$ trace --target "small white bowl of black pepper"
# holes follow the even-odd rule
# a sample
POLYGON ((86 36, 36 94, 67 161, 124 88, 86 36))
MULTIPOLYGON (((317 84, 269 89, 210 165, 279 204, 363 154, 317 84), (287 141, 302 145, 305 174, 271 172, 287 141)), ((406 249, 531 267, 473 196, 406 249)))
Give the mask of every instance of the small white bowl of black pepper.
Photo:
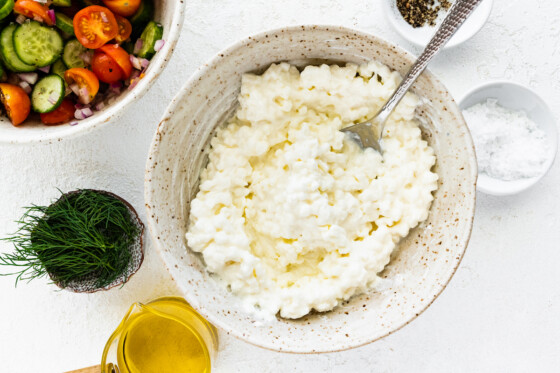
MULTIPOLYGON (((454 0, 384 0, 384 10, 390 23, 403 38, 420 47, 426 46, 445 17, 448 11, 453 4, 454 0)), ((445 48, 451 48, 463 43, 472 37, 480 31, 488 19, 492 9, 493 0, 483 0, 478 7, 446 45, 445 48)))

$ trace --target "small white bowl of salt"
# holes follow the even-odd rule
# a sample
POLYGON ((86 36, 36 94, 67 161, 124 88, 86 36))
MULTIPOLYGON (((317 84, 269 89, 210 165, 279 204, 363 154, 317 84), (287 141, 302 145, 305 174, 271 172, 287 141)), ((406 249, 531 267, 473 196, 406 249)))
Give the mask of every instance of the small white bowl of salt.
POLYGON ((548 106, 533 90, 515 83, 499 81, 484 84, 469 92, 461 101, 459 105, 472 136, 475 146, 479 170, 477 189, 488 194, 501 196, 515 194, 530 188, 543 178, 550 169, 556 156, 558 143, 558 134, 555 118, 548 106))

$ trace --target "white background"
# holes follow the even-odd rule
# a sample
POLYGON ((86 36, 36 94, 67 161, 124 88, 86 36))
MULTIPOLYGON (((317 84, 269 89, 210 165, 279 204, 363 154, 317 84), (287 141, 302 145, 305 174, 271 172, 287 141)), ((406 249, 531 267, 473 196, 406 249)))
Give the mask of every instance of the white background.
MULTIPOLYGON (((221 333, 215 372, 473 372, 558 371, 560 361, 560 161, 547 177, 533 189, 515 197, 492 197, 479 194, 472 240, 460 268, 448 287, 430 308, 414 322, 397 333, 370 345, 350 351, 320 355, 289 355, 262 350, 221 333)), ((65 191, 88 187, 109 190, 129 200, 143 216, 143 178, 145 159, 155 128, 168 103, 196 68, 221 49, 241 38, 264 29, 296 24, 341 24, 373 33, 418 54, 418 50, 399 37, 384 19, 380 0, 189 0, 187 6, 185 24, 178 46, 166 70, 150 91, 130 108, 122 120, 104 126, 90 135, 50 145, 0 146, 0 237, 12 232, 24 206, 34 203, 44 205, 57 196, 57 187, 65 191)), ((124 288, 88 295, 70 294, 40 280, 14 288, 14 278, 0 278, 0 371, 9 373, 24 372, 57 372, 98 364, 106 340, 132 303, 176 293, 175 286, 148 239, 145 262, 140 270, 124 288)), ((558 119, 560 114, 560 1, 495 0, 490 20, 478 35, 458 48, 446 51, 431 65, 431 70, 442 79, 455 97, 459 98, 476 84, 495 79, 507 79, 526 84, 537 90, 552 107, 558 119)), ((0 251, 9 251, 10 246, 2 241, 0 251)))

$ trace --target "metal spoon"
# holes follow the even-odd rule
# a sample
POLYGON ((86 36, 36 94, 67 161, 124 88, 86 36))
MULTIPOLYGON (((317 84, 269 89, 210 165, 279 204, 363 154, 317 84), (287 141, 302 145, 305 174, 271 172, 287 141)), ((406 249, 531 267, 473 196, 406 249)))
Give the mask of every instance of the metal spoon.
POLYGON ((375 116, 371 120, 344 128, 340 131, 347 133, 363 147, 370 147, 382 154, 380 143, 382 136, 384 124, 395 108, 412 85, 425 69, 431 60, 451 38, 472 13, 482 0, 456 0, 450 9, 448 14, 420 56, 403 79, 400 85, 389 99, 375 116))

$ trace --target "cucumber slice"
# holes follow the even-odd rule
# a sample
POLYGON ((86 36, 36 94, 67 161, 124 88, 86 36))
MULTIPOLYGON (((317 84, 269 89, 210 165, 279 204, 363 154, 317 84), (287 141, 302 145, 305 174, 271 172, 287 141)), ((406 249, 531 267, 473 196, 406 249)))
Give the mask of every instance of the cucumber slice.
POLYGON ((63 7, 69 7, 72 5, 72 1, 70 0, 53 0, 53 4, 54 6, 63 7))
POLYGON ((151 59, 156 52, 154 48, 156 41, 162 39, 163 35, 163 27, 159 24, 153 21, 150 21, 142 33, 141 38, 143 42, 142 48, 140 50, 137 55, 142 58, 151 59))
POLYGON ((129 20, 132 26, 132 33, 131 37, 134 39, 140 36, 141 32, 152 18, 154 11, 154 5, 153 0, 142 0, 139 7, 137 11, 129 20))
POLYGON ((63 80, 64 78, 64 74, 67 69, 67 67, 63 61, 62 59, 58 59, 51 67, 51 73, 60 76, 63 80))
POLYGON ((57 31, 53 28, 47 27, 36 21, 26 22, 17 27, 13 35, 14 50, 20 59, 27 64, 34 65, 38 67, 43 67, 51 64, 59 58, 63 49, 63 40, 57 31))
POLYGON ((67 42, 63 49, 62 59, 65 65, 69 68, 83 68, 87 65, 82 58, 82 54, 86 52, 87 50, 78 40, 74 39, 67 42))
POLYGON ((59 28, 64 34, 74 35, 74 33, 73 20, 67 16, 61 13, 57 12, 55 13, 56 27, 59 28))
POLYGON ((32 107, 35 112, 42 113, 47 113, 56 109, 63 101, 65 93, 65 89, 64 80, 59 75, 51 74, 43 78, 34 86, 31 98, 32 107))
POLYGON ((15 30, 17 26, 14 24, 12 24, 3 29, 0 35, 0 54, 4 63, 9 70, 16 72, 31 72, 37 69, 35 66, 24 63, 17 55, 14 49, 13 40, 13 35, 15 30))
POLYGON ((0 20, 1 20, 5 18, 9 15, 10 15, 13 9, 14 5, 14 0, 0 0, 0 20))

